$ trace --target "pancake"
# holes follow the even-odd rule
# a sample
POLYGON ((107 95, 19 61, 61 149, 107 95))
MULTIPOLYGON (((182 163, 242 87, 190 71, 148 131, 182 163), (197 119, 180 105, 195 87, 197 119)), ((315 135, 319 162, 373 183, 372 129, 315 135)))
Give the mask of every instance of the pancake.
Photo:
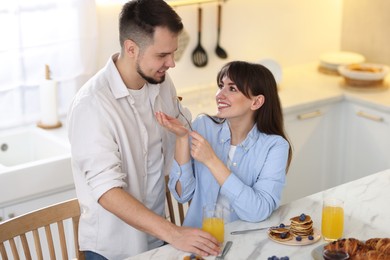
POLYGON ((312 220, 310 216, 305 214, 301 214, 300 216, 296 216, 290 219, 292 225, 293 224, 297 224, 301 225, 309 223, 312 223, 312 220), (303 215, 305 218, 300 219, 303 215))
POLYGON ((274 228, 269 230, 269 235, 274 239, 281 242, 290 240, 294 237, 293 236, 288 228, 274 228))
POLYGON ((288 228, 282 227, 278 227, 280 228, 271 228, 270 231, 271 233, 278 234, 286 233, 290 231, 288 228))
POLYGON ((306 237, 310 235, 313 235, 313 222, 310 216, 308 215, 302 214, 299 216, 297 216, 290 219, 291 222, 290 229, 291 234, 296 237, 298 236, 302 237, 306 237))

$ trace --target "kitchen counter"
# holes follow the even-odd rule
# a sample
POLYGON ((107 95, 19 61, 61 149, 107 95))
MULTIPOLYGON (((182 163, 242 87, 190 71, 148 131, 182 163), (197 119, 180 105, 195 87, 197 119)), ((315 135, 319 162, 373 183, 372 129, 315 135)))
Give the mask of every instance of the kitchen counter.
POLYGON ((384 88, 364 88, 360 89, 351 87, 346 85, 344 79, 340 76, 330 75, 319 72, 317 63, 309 63, 302 65, 288 68, 283 71, 283 79, 281 83, 279 93, 283 108, 285 112, 295 109, 299 109, 303 106, 313 103, 321 104, 344 99, 367 105, 386 112, 390 112, 390 91, 388 87, 390 80, 390 74, 386 77, 383 84, 384 88))
MULTIPOLYGON (((322 199, 329 195, 344 199, 345 220, 344 231, 344 237, 353 237, 362 240, 366 240, 373 237, 390 237, 390 227, 388 224, 390 213, 390 207, 387 206, 390 199, 390 193, 388 192, 390 185, 390 169, 384 171, 311 195, 284 205, 283 205, 274 212, 269 219, 260 223, 252 223, 241 221, 229 223, 226 227, 225 241, 232 240, 234 244, 225 259, 228 260, 251 259, 266 259, 271 256, 275 255, 279 257, 288 256, 292 260, 313 259, 312 252, 326 243, 322 238, 314 244, 302 246, 290 246, 277 243, 269 239, 265 230, 239 235, 230 235, 231 231, 257 228, 277 225, 280 223, 289 223, 289 219, 302 213, 310 215, 314 223, 314 228, 321 229, 321 221, 322 199)), ((161 247, 127 259, 127 260, 166 259, 174 260, 175 259, 181 260, 185 256, 190 254, 175 249, 169 245, 161 247)), ((206 257, 206 259, 215 259, 215 257, 206 257)))
MULTIPOLYGON (((354 89, 347 86, 341 76, 330 75, 318 72, 318 62, 314 62, 291 67, 283 69, 283 75, 282 80, 279 85, 279 95, 284 113, 293 112, 314 105, 322 105, 343 100, 347 100, 358 103, 386 112, 390 112, 390 90, 388 86, 390 83, 390 73, 385 79, 383 84, 388 88, 376 89, 354 89)), ((215 94, 217 90, 216 83, 210 85, 184 89, 178 89, 178 95, 183 97, 183 104, 191 110, 193 117, 203 112, 214 114, 216 110, 215 99, 215 94)))

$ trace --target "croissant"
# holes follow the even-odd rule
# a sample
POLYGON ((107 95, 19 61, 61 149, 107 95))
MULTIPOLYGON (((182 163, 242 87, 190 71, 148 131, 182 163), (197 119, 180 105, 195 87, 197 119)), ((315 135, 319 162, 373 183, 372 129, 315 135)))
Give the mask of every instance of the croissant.
POLYGON ((372 238, 368 240, 364 243, 358 239, 352 238, 344 238, 330 243, 325 246, 324 249, 333 250, 337 250, 335 251, 341 250, 348 253, 351 260, 390 260, 390 238, 372 238))
POLYGON ((376 250, 386 254, 390 254, 390 238, 371 238, 364 243, 374 250, 376 250))
POLYGON ((377 250, 372 250, 362 253, 360 253, 350 258, 350 259, 355 260, 390 260, 390 255, 388 254, 386 254, 377 250))
POLYGON ((324 249, 330 250, 334 251, 334 250, 338 251, 340 250, 345 252, 348 253, 351 258, 356 255, 362 253, 366 253, 371 248, 359 240, 354 238, 344 238, 330 243, 325 246, 324 249))

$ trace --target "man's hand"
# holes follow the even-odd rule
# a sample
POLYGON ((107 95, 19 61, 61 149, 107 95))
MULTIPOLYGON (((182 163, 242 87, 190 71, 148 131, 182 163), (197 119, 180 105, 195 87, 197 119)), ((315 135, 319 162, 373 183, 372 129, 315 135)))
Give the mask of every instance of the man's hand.
POLYGON ((172 234, 170 241, 166 241, 170 244, 177 249, 188 252, 197 254, 202 256, 217 255, 221 252, 219 243, 216 238, 204 231, 200 229, 188 227, 178 227, 172 234))
POLYGON ((156 111, 155 116, 159 124, 174 134, 179 137, 183 137, 187 135, 189 131, 188 130, 177 118, 171 117, 166 114, 162 112, 157 112, 156 111))

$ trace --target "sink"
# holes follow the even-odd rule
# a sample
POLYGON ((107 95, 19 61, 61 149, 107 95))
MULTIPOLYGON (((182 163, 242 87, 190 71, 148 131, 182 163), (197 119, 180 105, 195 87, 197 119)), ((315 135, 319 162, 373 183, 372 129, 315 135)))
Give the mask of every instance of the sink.
POLYGON ((68 141, 55 135, 49 130, 45 130, 35 127, 33 128, 19 129, 6 132, 0 132, 0 207, 9 204, 27 199, 33 197, 45 196, 45 195, 74 187, 71 165, 70 145, 68 141))
POLYGON ((46 134, 38 129, 28 129, 26 130, 20 130, 16 132, 9 132, 8 134, 0 135, 0 164, 6 167, 15 166, 31 162, 38 161, 66 154, 69 154, 69 147, 67 147, 65 143, 61 142, 46 134))

